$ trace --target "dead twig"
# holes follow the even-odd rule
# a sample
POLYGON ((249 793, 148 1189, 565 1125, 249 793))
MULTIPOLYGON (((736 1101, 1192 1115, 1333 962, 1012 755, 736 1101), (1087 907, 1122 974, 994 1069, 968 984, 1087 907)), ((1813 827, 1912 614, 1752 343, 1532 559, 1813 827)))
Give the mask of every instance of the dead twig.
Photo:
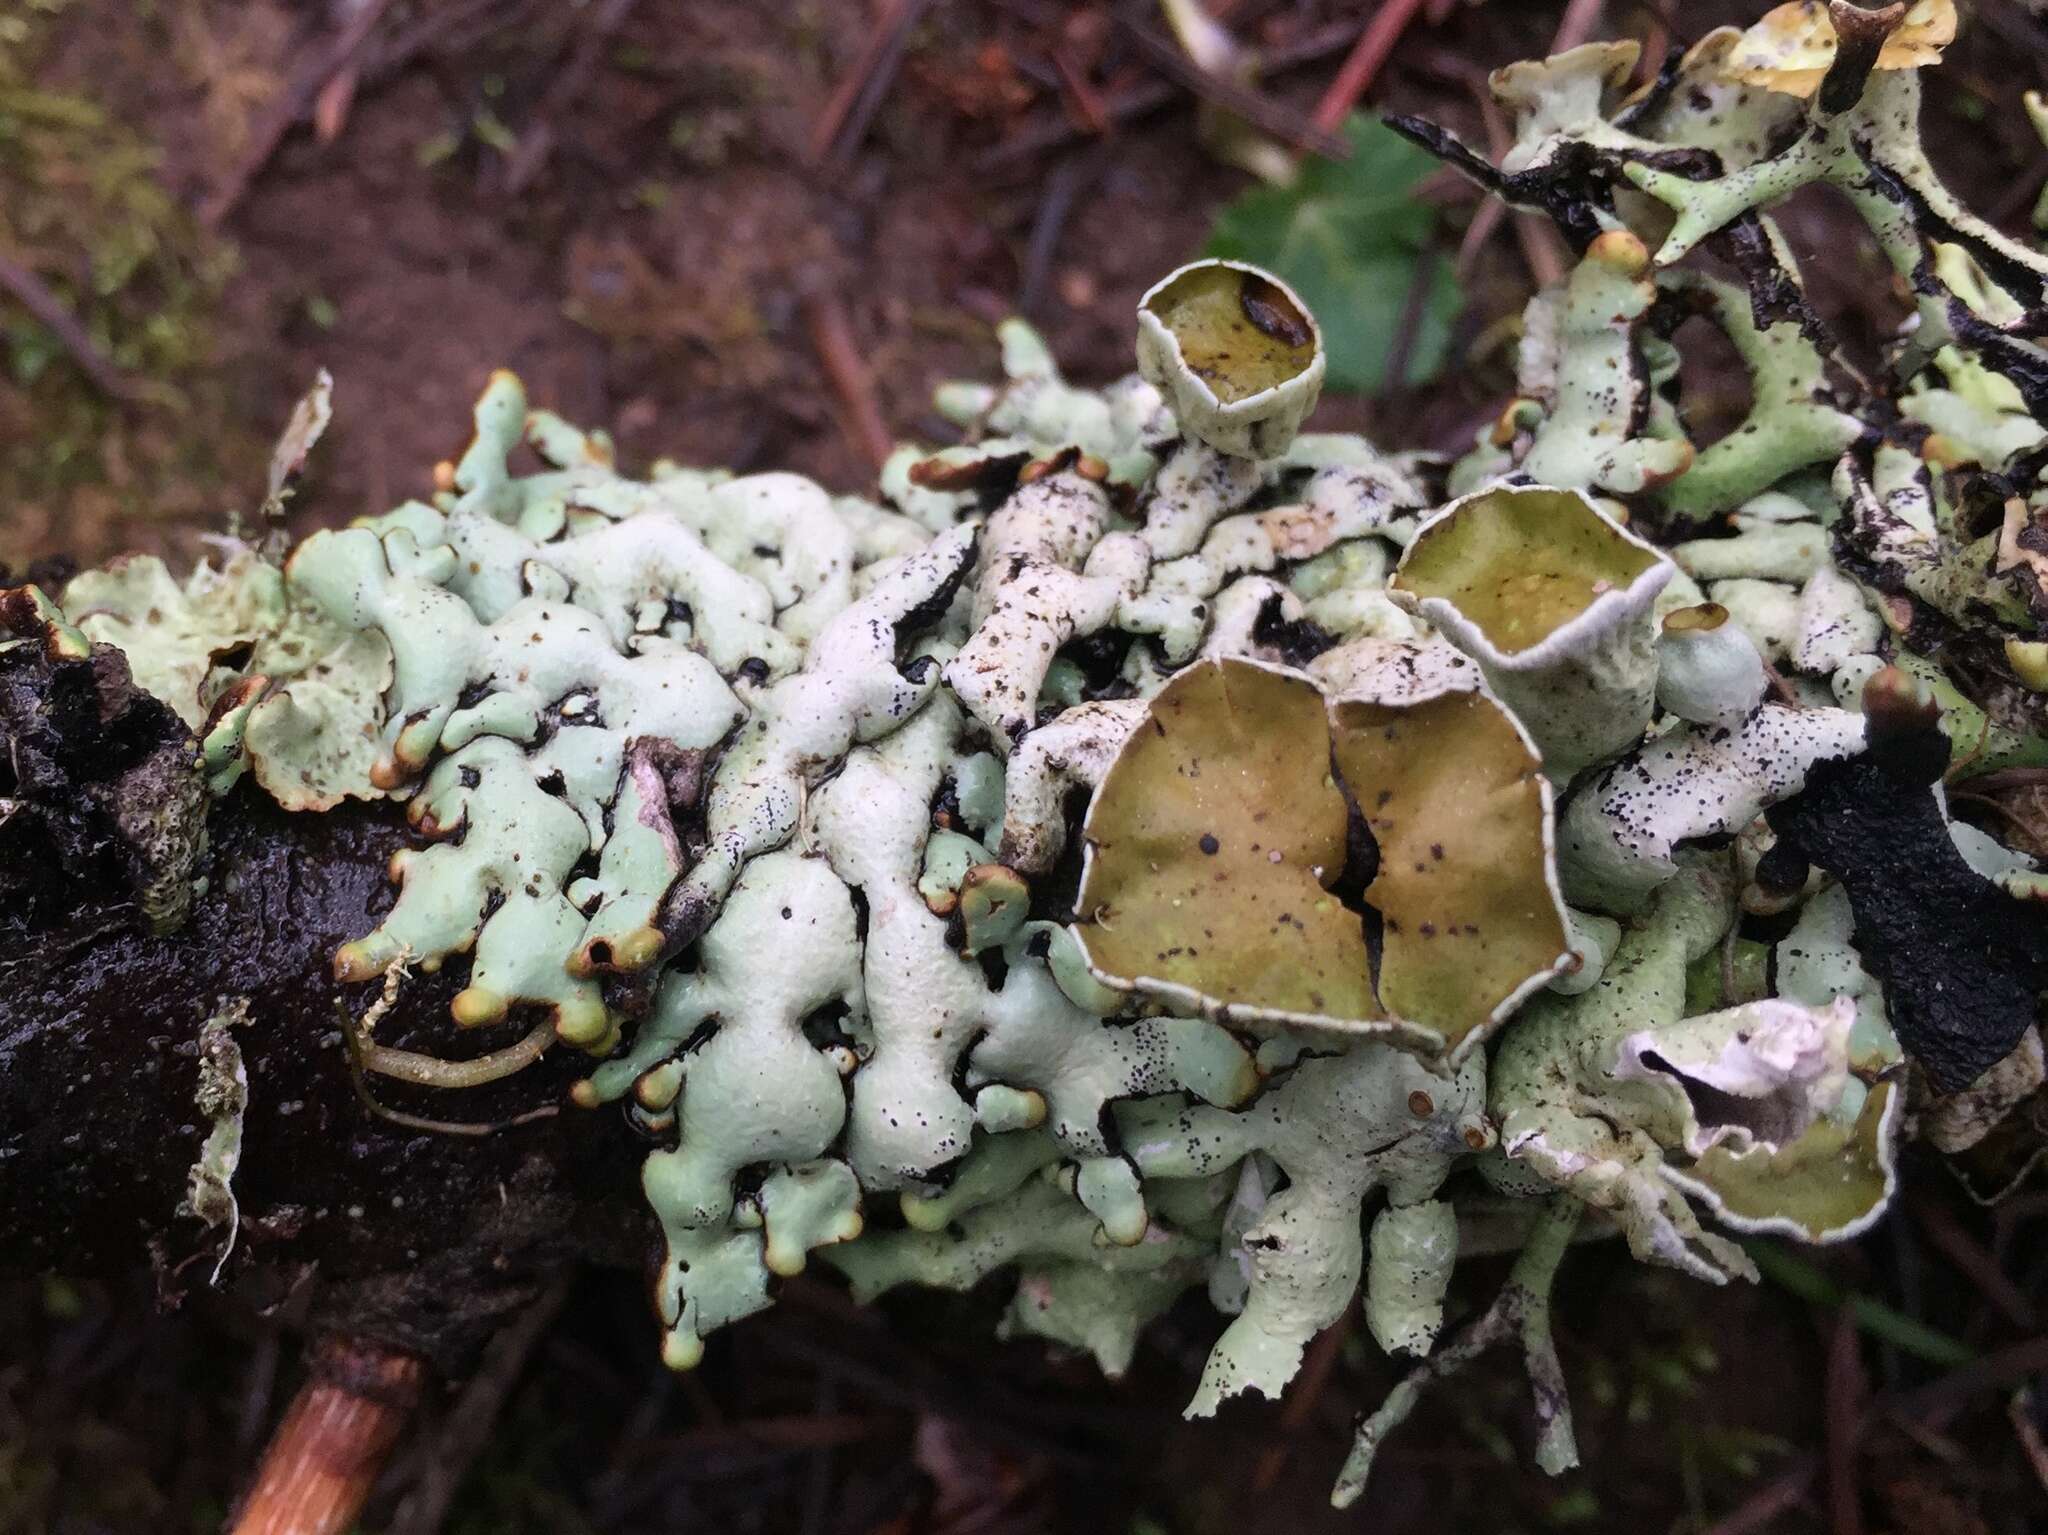
POLYGON ((1929 1199, 1917 1197, 1909 1201, 1908 1208, 1924 1234, 1952 1265, 1975 1285, 1988 1303, 2016 1328, 2031 1333, 2038 1330, 2039 1318, 2035 1306, 1992 1257, 1966 1232, 1951 1212, 1929 1199))
POLYGON ((1863 1525, 1860 1490, 1857 1472, 1857 1451, 1866 1419, 1863 1408, 1868 1391, 1855 1318, 1846 1307, 1835 1314, 1829 1342, 1825 1381, 1825 1433, 1828 1505, 1832 1535, 1862 1535, 1863 1525))
POLYGON ((2048 1446, 2033 1419, 2031 1388, 2023 1387, 2015 1392, 2008 1405, 2008 1416, 2031 1468, 2044 1491, 2048 1491, 2048 1446))
POLYGON ((1100 93, 1088 79, 1085 73, 1068 48, 1061 46, 1052 50, 1052 58, 1064 95, 1071 104, 1076 118, 1085 131, 1097 137, 1107 136, 1112 130, 1113 124, 1100 93))
MULTIPOLYGON (((1506 219, 1512 218, 1518 245, 1534 286, 1540 291, 1563 281, 1569 266, 1561 240, 1547 218, 1524 211, 1512 210, 1499 198, 1490 198, 1479 207, 1461 242, 1453 265, 1461 282, 1468 278, 1480 252, 1506 219)), ((1512 139, 1486 77, 1464 60, 1453 60, 1453 74, 1471 93, 1480 112, 1493 158, 1498 161, 1509 148, 1512 139)), ((1549 52, 1553 55, 1584 42, 1599 21, 1599 0, 1589 5, 1573 0, 1553 37, 1549 52)))
POLYGON ((808 152, 813 163, 825 164, 844 159, 858 146, 894 79, 908 45, 911 32, 933 4, 935 0, 893 0, 888 14, 874 25, 864 49, 845 79, 840 82, 813 126, 808 152))
POLYGON ((1600 26, 1605 0, 1570 0, 1551 43, 1550 54, 1554 55, 1579 46, 1591 39, 1600 26))
POLYGON ((418 1485, 402 1502, 389 1528, 389 1535, 438 1535, 468 1470, 489 1441, 506 1403, 536 1346, 567 1300, 568 1281, 558 1279, 486 1345, 477 1371, 460 1394, 432 1442, 418 1485))
POLYGON ((816 291, 803 298, 802 309, 810 337, 841 410, 841 427, 850 444, 873 469, 879 470, 893 449, 893 437, 878 405, 871 375, 855 341, 843 303, 830 291, 816 291))
POLYGON ((1886 1410, 1942 1422, 1959 1410, 1975 1395, 1986 1390, 2018 1385, 2037 1373, 2048 1371, 2048 1335, 2043 1335, 1963 1364, 1923 1386, 1879 1397, 1877 1405, 1886 1410))
POLYGON ((228 217, 276 151, 293 124, 306 114, 329 81, 350 65, 394 0, 366 0, 330 44, 294 75, 254 128, 248 149, 224 181, 201 206, 199 217, 208 228, 216 228, 228 217))
POLYGON ((1666 0, 1634 0, 1634 9, 1644 24, 1644 35, 1636 80, 1639 85, 1648 85, 1656 79, 1666 59, 1676 21, 1674 7, 1666 0))
POLYGON ((0 288, 14 298, 42 326, 51 332, 93 386, 113 400, 128 401, 136 398, 136 387, 100 350, 82 323, 33 271, 0 253, 0 288))
POLYGON ((427 1371, 418 1356, 365 1340, 335 1337, 316 1349, 309 1375, 273 1436, 252 1486, 230 1528, 231 1535, 339 1535, 354 1523, 420 1394, 427 1371))
POLYGON ((1762 664, 1766 679, 1773 697, 1779 702, 1792 709, 1804 709, 1805 703, 1791 682, 1767 660, 1762 664))
MULTIPOLYGON (((976 157, 975 168, 986 172, 1025 161, 1087 135, 1089 130, 1075 121, 1073 115, 1062 110, 1052 121, 1009 137, 976 157)), ((1360 33, 1356 22, 1339 22, 1314 31, 1291 43, 1259 52, 1258 67, 1261 75, 1273 75, 1320 60, 1347 47, 1360 33)), ((1166 109, 1184 99, 1184 92, 1163 81, 1146 81, 1100 97, 1105 118, 1113 125, 1126 123, 1166 109)))
POLYGON ((1819 1458, 1810 1454, 1800 1457, 1727 1516, 1706 1528, 1702 1535, 1755 1535, 1780 1528, 1782 1516, 1803 1502, 1818 1472, 1819 1458))
POLYGON ((1176 43, 1133 17, 1119 12, 1117 22, 1148 63, 1205 101, 1231 113, 1264 132, 1295 147, 1338 160, 1349 156, 1349 144, 1330 126, 1308 119, 1267 95, 1201 68, 1176 43))
POLYGON ((1049 177, 1029 234, 1019 285, 1018 310, 1027 317, 1039 311, 1060 241, 1075 203, 1101 172, 1102 160, 1097 151, 1084 151, 1063 159, 1049 177))
MULTIPOLYGON (((1928 1384, 1906 1390, 1879 1392, 1862 1411, 1853 1429, 1858 1440, 1882 1419, 1909 1422, 1952 1415, 1982 1391, 2018 1386, 2048 1368, 2048 1336, 2041 1336, 1959 1366, 1928 1384)), ((1782 1515, 1803 1500, 1823 1468, 1820 1455, 1808 1452, 1788 1463, 1779 1475, 1728 1516, 1708 1527, 1702 1535, 1751 1535, 1780 1528, 1782 1515)))
POLYGON ((1289 1389, 1269 1444, 1261 1453, 1251 1477, 1251 1492, 1256 1496, 1266 1495, 1277 1485, 1286 1468, 1293 1444, 1307 1425, 1342 1356, 1343 1345, 1356 1326, 1358 1305, 1355 1296, 1342 1317, 1321 1333, 1310 1344, 1301 1367, 1289 1389))
POLYGON ((500 31, 525 21, 540 0, 442 0, 411 24, 398 26, 365 49, 360 71, 364 84, 387 80, 435 48, 470 49, 500 31))
POLYGON ((1393 49, 1422 6, 1423 0, 1383 0, 1360 35, 1311 115, 1314 126, 1325 133, 1336 133, 1377 77, 1393 49))
POLYGON ((606 0, 587 21, 567 64, 545 89, 528 125, 503 166, 503 183, 506 193, 516 195, 523 191, 541 171, 556 142, 555 125, 583 94, 602 59, 604 49, 630 15, 639 0, 606 0))
POLYGON ((1406 381, 1415 344, 1420 334, 1437 271, 1437 252, 1433 241, 1415 261, 1396 326, 1389 343, 1381 384, 1382 392, 1391 393, 1406 381))

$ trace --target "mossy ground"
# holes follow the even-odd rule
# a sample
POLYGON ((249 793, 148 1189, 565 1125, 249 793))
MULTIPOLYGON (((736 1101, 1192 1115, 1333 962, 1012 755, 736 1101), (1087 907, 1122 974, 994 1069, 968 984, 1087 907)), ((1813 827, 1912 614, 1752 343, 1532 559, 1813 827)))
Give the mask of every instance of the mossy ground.
POLYGON ((249 484, 263 452, 263 428, 238 411, 223 363, 219 308, 239 266, 232 243, 207 235, 161 179, 162 150, 89 81, 73 86, 50 78, 48 64, 69 0, 31 0, 0 22, 0 250, 39 279, 127 386, 126 398, 111 397, 68 355, 59 336, 16 304, 0 304, 0 504, 7 508, 6 559, 22 561, 53 551, 171 542, 174 530, 217 516, 225 487, 249 484))

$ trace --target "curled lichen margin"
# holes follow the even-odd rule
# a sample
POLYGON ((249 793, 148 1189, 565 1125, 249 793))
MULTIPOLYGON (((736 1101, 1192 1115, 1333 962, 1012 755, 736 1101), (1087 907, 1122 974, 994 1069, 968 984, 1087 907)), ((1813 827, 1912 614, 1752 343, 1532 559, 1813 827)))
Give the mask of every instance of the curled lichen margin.
MULTIPOLYGON (((1070 927, 1091 978, 1114 993, 1149 1000, 1171 1012, 1206 1018, 1224 1027, 1262 1034, 1289 1030, 1327 1044, 1351 1045, 1378 1040, 1456 1070, 1491 1038, 1525 1001, 1576 966, 1557 862, 1555 787, 1542 771, 1531 773, 1537 796, 1543 892, 1560 934, 1554 957, 1512 986, 1480 1021, 1451 1039, 1443 1029, 1386 1013, 1378 1000, 1379 971, 1366 944, 1359 947, 1363 982, 1377 1016, 1340 1017, 1332 1013, 1224 1000, 1196 986, 1153 974, 1126 975, 1103 964, 1087 940, 1091 924, 1087 898, 1102 863, 1102 840, 1096 834, 1114 764, 1098 785, 1083 821, 1079 919, 1070 927)), ((1197 663, 1179 676, 1190 681, 1206 669, 1240 668, 1307 688, 1321 701, 1329 764, 1327 781, 1353 816, 1362 814, 1357 787, 1345 783, 1336 767, 1344 728, 1338 720, 1346 705, 1380 704, 1366 692, 1333 697, 1314 677, 1288 666, 1249 655, 1197 663)), ((1541 763, 1541 753, 1523 722, 1483 685, 1468 681, 1445 681, 1422 692, 1391 698, 1379 706, 1402 712, 1421 709, 1452 695, 1470 695, 1484 702, 1510 728, 1532 767, 1541 763)), ((1142 741, 1146 733, 1142 723, 1130 738, 1142 741)))

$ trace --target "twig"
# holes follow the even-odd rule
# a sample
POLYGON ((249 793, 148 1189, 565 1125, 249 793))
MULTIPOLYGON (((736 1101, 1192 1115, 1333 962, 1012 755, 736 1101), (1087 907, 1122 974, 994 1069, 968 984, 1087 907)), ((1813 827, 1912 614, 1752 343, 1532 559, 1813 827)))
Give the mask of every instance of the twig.
POLYGON ((1256 1462, 1250 1484, 1253 1495, 1264 1496, 1277 1485, 1285 1469, 1295 1440, 1299 1437, 1319 1403, 1357 1321, 1357 1302, 1355 1297, 1342 1316, 1314 1339, 1287 1394, 1269 1443, 1256 1462))
POLYGON ((555 142, 554 123, 572 107, 598 68, 606 44, 624 23, 639 0, 607 0, 587 22, 568 63, 550 83, 533 112, 532 119, 504 164, 503 185, 508 194, 516 195, 525 189, 543 168, 555 142))
POLYGON ((1673 11, 1667 0, 1635 0, 1635 10, 1644 20, 1644 36, 1638 76, 1639 82, 1646 85, 1654 81, 1665 61, 1675 21, 1673 11))
POLYGON ((872 377, 854 339, 844 307, 835 294, 820 289, 804 297, 802 308, 811 340, 842 411, 842 428, 851 444, 871 468, 879 470, 893 449, 893 437, 877 403, 872 377))
POLYGON ((38 323, 51 332, 93 386, 112 399, 123 402, 137 397, 135 387, 98 348, 82 323, 32 271, 0 253, 0 287, 21 304, 38 323))
POLYGON ((340 1535, 354 1522, 421 1391, 426 1371, 419 1357, 366 1340, 334 1338, 315 1351, 310 1372, 272 1438, 254 1482, 230 1528, 231 1535, 340 1535))
POLYGON ((2023 1387, 2015 1392, 2008 1405, 2008 1416, 2031 1468, 2044 1491, 2048 1493, 2048 1445, 2033 1420, 2032 1406, 2033 1398, 2030 1388, 2023 1387))
POLYGON ((931 6, 934 0, 893 0, 888 15, 876 23, 860 56, 830 97, 814 125, 809 146, 810 160, 821 164, 843 159, 858 146, 895 77, 912 31, 931 6))
POLYGON ((1406 380, 1415 343, 1419 335, 1439 260, 1433 243, 1417 255, 1395 329, 1390 339, 1381 385, 1383 392, 1391 392, 1399 388, 1406 380))
POLYGON ((326 83, 347 66, 368 39, 394 0, 366 0, 326 49, 322 51, 287 84, 253 131, 249 148, 219 188, 201 205, 200 220, 209 228, 217 227, 228 217, 275 152, 292 125, 307 112, 326 83))
POLYGON ((592 1525, 599 1532, 617 1527, 635 1503, 636 1488, 629 1475, 630 1468, 652 1440, 675 1388, 675 1375, 663 1368, 650 1389, 643 1389, 622 1431, 614 1437, 605 1469, 590 1483, 586 1499, 592 1525))
POLYGON ((1589 40, 1599 28, 1605 0, 1570 0, 1552 41, 1549 52, 1554 55, 1579 46, 1589 40))
POLYGON ((1087 132, 1097 137, 1105 137, 1112 131, 1113 125, 1101 94, 1088 79, 1068 48, 1061 46, 1053 49, 1052 58, 1065 96, 1071 102, 1077 120, 1087 132))
POLYGON ((1348 158, 1348 143, 1330 127, 1308 119, 1270 96, 1201 68, 1173 41, 1131 16, 1118 11, 1116 20, 1147 62, 1196 95, 1290 145, 1334 159, 1348 158))
MULTIPOLYGON (((1859 1438, 1881 1419, 1922 1419, 1955 1410, 1982 1391, 2018 1385, 2048 1368, 2048 1335, 1973 1360, 1920 1387, 1879 1393, 1862 1412, 1854 1430, 1859 1438)), ((1729 1516, 1709 1527, 1702 1535, 1749 1535, 1778 1528, 1780 1515, 1802 1499, 1821 1470, 1821 1458, 1808 1452, 1787 1465, 1780 1475, 1729 1516)))
POLYGON ((1809 1454, 1799 1458, 1727 1516, 1708 1527, 1702 1535, 1755 1535, 1781 1528, 1780 1517, 1803 1501, 1819 1470, 1819 1457, 1809 1454))
POLYGON ((535 0, 443 0, 411 24, 394 30, 374 47, 366 49, 361 71, 366 84, 388 79, 452 35, 458 47, 470 47, 502 29, 517 24, 534 8, 535 0), (462 30, 475 21, 482 26, 466 34, 462 30))
POLYGON ((402 1502, 389 1527, 389 1535, 438 1535, 466 1473, 489 1441, 509 1395, 518 1382, 533 1351, 568 1298, 568 1281, 558 1279, 486 1345, 476 1373, 462 1390, 441 1431, 435 1436, 418 1485, 402 1502))
POLYGON ((1315 127, 1326 133, 1336 133, 1373 82, 1400 38, 1419 11, 1424 0, 1383 0, 1360 35, 1311 115, 1315 127))
POLYGON ((1063 159, 1049 177, 1029 234, 1019 285, 1018 311, 1028 317, 1039 309, 1061 238, 1075 202, 1101 171, 1100 155, 1085 151, 1063 159))
POLYGON ((1825 1431, 1828 1507, 1833 1535, 1862 1535, 1863 1524, 1856 1460, 1864 1422, 1863 1401, 1868 1394, 1855 1321, 1846 1309, 1835 1312, 1829 1343, 1825 1382, 1825 1431))
POLYGON ((2048 59, 2048 27, 2017 6, 1988 5, 1978 8, 1982 23, 1998 36, 2008 47, 2033 56, 2035 69, 2048 59))
POLYGON ((2029 1334, 2039 1329, 2039 1316, 2033 1304, 1988 1252, 1974 1241, 1950 1212, 1929 1199, 1915 1197, 1907 1207, 1927 1238, 1979 1291, 2006 1320, 2029 1334))
POLYGON ((1804 709, 1805 703, 1791 683, 1773 664, 1765 659, 1763 668, 1769 689, 1776 700, 1791 709, 1804 709))
MULTIPOLYGON (((979 155, 974 162, 976 170, 992 170, 1023 161, 1087 135, 1088 130, 1074 121, 1072 115, 1063 111, 1046 124, 1013 135, 979 155)), ((1315 62, 1347 47, 1360 32, 1356 22, 1339 22, 1314 31, 1293 42, 1259 53, 1258 65, 1261 75, 1276 74, 1315 62)), ((1185 93, 1164 82, 1147 81, 1102 96, 1103 111, 1110 124, 1121 124, 1163 110, 1182 100, 1185 93)))
POLYGON ((1880 1406, 1919 1417, 1936 1417, 1954 1410, 1980 1391, 2019 1384, 2033 1375, 2048 1370, 2048 1336, 2039 1336, 2009 1348, 1968 1361, 1928 1384, 1879 1398, 1880 1406))
MULTIPOLYGON (((805 1491, 800 1535, 820 1535, 827 1529, 831 1511, 835 1455, 833 1444, 824 1440, 811 1449, 805 1477, 805 1491)), ((838 1403, 837 1383, 831 1375, 820 1373, 814 1395, 814 1409, 820 1421, 828 1421, 835 1416, 838 1403)))
MULTIPOLYGON (((1721 1007, 1735 1007, 1742 999, 1738 998, 1736 966, 1737 946, 1741 939, 1741 923, 1731 923, 1719 946, 1719 976, 1722 988, 1721 1007)), ((1741 890, 1739 863, 1738 861, 1738 882, 1734 888, 1741 890)))
MULTIPOLYGON (((1534 287, 1540 291, 1564 281, 1568 267, 1556 229, 1541 215, 1511 208, 1498 198, 1489 198, 1478 210, 1461 241, 1454 265, 1461 282, 1468 277, 1479 253, 1505 219, 1512 217, 1517 241, 1534 287)), ((1495 161, 1501 160, 1510 146, 1511 136, 1485 77, 1461 58, 1451 71, 1475 98, 1495 161)), ((1581 43, 1598 19, 1599 3, 1586 6, 1573 0, 1553 37, 1549 52, 1554 54, 1581 43)))
MULTIPOLYGON (((309 115, 316 143, 325 148, 337 141, 345 127, 362 75, 362 58, 358 55, 352 57, 332 74, 313 95, 309 115)), ((345 23, 349 13, 360 9, 366 0, 333 0, 328 9, 345 23)))

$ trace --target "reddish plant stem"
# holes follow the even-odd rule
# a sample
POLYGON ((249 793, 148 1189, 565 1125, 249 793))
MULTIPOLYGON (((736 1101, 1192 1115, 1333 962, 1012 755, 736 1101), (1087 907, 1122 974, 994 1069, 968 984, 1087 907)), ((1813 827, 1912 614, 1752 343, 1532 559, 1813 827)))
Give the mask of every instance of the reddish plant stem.
POLYGON ((912 31, 932 5, 933 0, 893 0, 887 12, 875 22, 860 56, 834 91, 813 125, 808 151, 812 163, 823 164, 849 156, 864 137, 874 113, 889 90, 900 65, 912 31))
POLYGON ((877 403, 872 377, 853 336, 844 305, 831 292, 815 292, 805 298, 802 307, 811 340, 840 407, 842 428, 852 445, 873 468, 879 469, 893 450, 893 438, 877 403))
POLYGON ((1324 133, 1335 133, 1374 81, 1397 42, 1421 8, 1424 0, 1383 0, 1311 115, 1315 128, 1324 133))
POLYGON ((1857 1448, 1861 1439, 1867 1386, 1860 1353, 1860 1343, 1853 1315, 1846 1308, 1835 1315, 1829 1341, 1826 1374, 1826 1422, 1827 1501, 1832 1535, 1863 1535, 1861 1493, 1857 1473, 1857 1448))
POLYGON ((251 133, 249 148, 218 189, 202 204, 199 218, 207 228, 218 228, 231 213, 294 125, 307 111, 327 83, 352 65, 394 0, 366 0, 328 46, 301 68, 279 93, 251 133))
POLYGON ((365 1340, 334 1338, 323 1343, 314 1354, 311 1372, 273 1435, 254 1482, 230 1528, 230 1535, 339 1535, 353 1524, 420 1395, 426 1368, 417 1356, 365 1340))

